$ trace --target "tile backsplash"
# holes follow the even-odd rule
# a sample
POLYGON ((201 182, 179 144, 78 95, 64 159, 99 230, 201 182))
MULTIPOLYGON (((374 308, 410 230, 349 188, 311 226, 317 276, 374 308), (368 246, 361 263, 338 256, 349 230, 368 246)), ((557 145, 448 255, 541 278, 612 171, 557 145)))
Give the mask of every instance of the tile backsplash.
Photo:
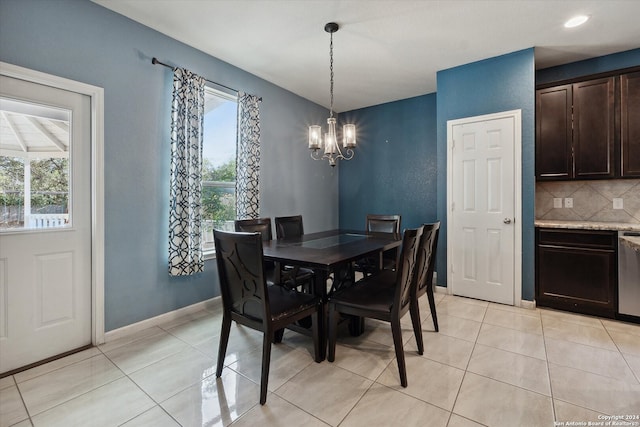
POLYGON ((622 180, 563 181, 536 182, 535 215, 536 219, 553 220, 565 220, 634 223, 640 223, 640 179, 622 180), (623 209, 613 209, 614 199, 622 199, 623 209), (554 198, 561 199, 563 208, 554 208, 554 198), (573 207, 565 207, 565 198, 572 199, 573 207))

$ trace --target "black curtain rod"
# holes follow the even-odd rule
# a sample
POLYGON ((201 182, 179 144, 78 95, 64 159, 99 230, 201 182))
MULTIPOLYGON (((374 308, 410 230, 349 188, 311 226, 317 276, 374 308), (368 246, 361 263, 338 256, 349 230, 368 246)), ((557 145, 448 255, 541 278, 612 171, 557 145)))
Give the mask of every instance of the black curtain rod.
MULTIPOLYGON (((160 61, 155 57, 153 57, 151 62, 155 65, 161 65, 170 69, 174 70, 175 67, 171 66, 160 61)), ((239 91, 238 90, 227 86, 216 82, 205 78, 205 81, 209 82, 218 86, 225 88, 234 92, 239 93, 239 91)), ((262 98, 260 96, 259 101, 262 101, 262 98)))

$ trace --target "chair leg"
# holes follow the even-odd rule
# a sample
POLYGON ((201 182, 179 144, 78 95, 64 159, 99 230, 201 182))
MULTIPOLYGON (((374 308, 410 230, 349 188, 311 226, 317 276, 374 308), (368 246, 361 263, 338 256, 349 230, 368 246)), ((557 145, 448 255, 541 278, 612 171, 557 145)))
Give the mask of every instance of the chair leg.
POLYGON ((273 342, 277 344, 282 342, 284 333, 284 328, 282 329, 276 330, 274 334, 274 338, 273 342))
POLYGON ((395 350, 401 383, 402 387, 407 387, 408 383, 407 378, 405 360, 404 355, 404 351, 402 341, 402 332, 401 328, 400 319, 392 319, 391 326, 395 350))
POLYGON ((431 284, 430 283, 427 287, 427 294, 431 312, 433 322, 434 326, 435 332, 439 332, 439 330, 436 312, 436 307, 433 288, 431 284))
POLYGON ((421 325, 420 315, 418 303, 418 299, 416 298, 411 301, 410 309, 410 313, 415 337, 418 349, 418 354, 423 356, 424 352, 424 348, 422 332, 421 325))
POLYGON ((336 347, 337 335, 338 322, 340 314, 336 309, 335 305, 330 303, 329 306, 328 333, 328 353, 327 360, 332 363, 335 359, 335 351, 336 347))
POLYGON ((273 332, 269 330, 264 333, 263 340, 262 368, 261 374, 260 393, 260 404, 263 405, 266 403, 267 394, 270 363, 271 349, 271 345, 273 338, 273 332))
POLYGON ((224 361, 230 333, 231 322, 231 318, 225 315, 223 315, 221 334, 219 343, 219 347, 217 364, 216 377, 220 377, 221 376, 224 364, 224 361))
MULTIPOLYGON (((319 333, 320 330, 319 325, 319 312, 317 312, 312 315, 312 334, 314 346, 314 358, 315 362, 320 363, 322 360, 321 341, 319 333)), ((320 306, 319 310, 323 309, 320 306)))

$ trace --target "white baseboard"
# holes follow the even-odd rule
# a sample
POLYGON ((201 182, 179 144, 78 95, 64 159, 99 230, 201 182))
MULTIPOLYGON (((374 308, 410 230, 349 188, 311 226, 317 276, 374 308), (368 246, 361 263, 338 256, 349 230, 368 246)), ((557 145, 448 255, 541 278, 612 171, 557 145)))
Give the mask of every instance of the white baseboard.
POLYGON ((535 300, 531 301, 526 300, 522 300, 520 306, 522 308, 528 309, 532 309, 532 310, 536 308, 536 305, 535 300))
POLYGON ((222 304, 221 297, 219 296, 203 301, 169 312, 129 325, 113 330, 109 331, 104 334, 105 342, 112 341, 127 336, 145 329, 175 320, 181 317, 189 315, 206 309, 211 310, 221 309, 222 304))

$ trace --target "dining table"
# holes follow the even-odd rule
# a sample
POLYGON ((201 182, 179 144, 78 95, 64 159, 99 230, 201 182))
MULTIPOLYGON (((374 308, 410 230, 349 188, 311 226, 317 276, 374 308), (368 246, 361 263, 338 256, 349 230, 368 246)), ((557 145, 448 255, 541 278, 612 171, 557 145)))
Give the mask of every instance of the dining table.
MULTIPOLYGON (((401 246, 401 237, 388 234, 368 234, 364 231, 335 229, 327 231, 305 234, 299 237, 273 240, 263 242, 263 249, 264 259, 285 265, 290 265, 308 268, 314 270, 314 279, 312 292, 320 298, 325 307, 331 291, 342 286, 348 286, 353 280, 351 263, 361 258, 378 256, 381 267, 383 253, 401 246), (331 288, 326 284, 331 277, 331 288)), ((319 329, 321 340, 322 358, 326 357, 327 330, 325 310, 321 310, 319 329)), ((303 328, 295 328, 301 332, 305 332, 303 328)))

